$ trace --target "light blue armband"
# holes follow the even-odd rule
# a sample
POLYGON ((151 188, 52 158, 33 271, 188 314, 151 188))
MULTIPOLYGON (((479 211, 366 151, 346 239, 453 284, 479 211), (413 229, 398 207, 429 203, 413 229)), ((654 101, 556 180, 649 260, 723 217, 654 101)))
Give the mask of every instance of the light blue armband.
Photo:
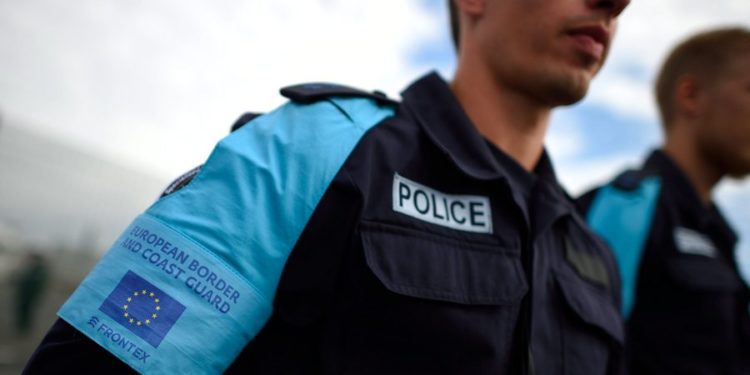
POLYGON ((656 177, 650 177, 642 180, 638 187, 632 190, 619 189, 611 184, 603 187, 597 194, 587 215, 587 220, 592 229, 606 240, 613 250, 621 276, 622 312, 623 317, 627 319, 635 303, 638 271, 642 255, 650 230, 656 205, 660 190, 660 180, 656 177))
POLYGON ((270 319, 275 292, 285 263, 320 199, 362 136, 372 127, 393 114, 392 106, 382 106, 367 98, 330 98, 306 106, 291 102, 264 116, 255 119, 220 142, 198 175, 188 186, 158 201, 130 225, 59 311, 60 317, 139 372, 158 374, 195 374, 223 372, 270 319))

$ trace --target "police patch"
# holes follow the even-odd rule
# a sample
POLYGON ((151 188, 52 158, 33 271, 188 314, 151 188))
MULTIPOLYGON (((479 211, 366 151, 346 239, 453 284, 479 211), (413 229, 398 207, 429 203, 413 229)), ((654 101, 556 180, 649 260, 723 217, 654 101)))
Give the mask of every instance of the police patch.
POLYGON ((443 193, 405 178, 396 173, 393 180, 392 195, 392 207, 394 211, 424 221, 453 229, 471 232, 492 234, 492 227, 491 207, 489 197, 469 195, 452 195, 443 193))

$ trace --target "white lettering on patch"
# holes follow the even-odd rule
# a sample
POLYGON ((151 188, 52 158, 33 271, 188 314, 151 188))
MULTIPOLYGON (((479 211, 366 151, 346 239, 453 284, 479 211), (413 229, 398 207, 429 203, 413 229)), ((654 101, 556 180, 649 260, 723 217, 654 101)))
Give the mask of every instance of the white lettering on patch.
POLYGON ((677 249, 682 253, 706 256, 709 257, 716 257, 716 253, 717 251, 712 241, 705 235, 693 230, 682 227, 677 227, 674 232, 674 238, 677 249))
POLYGON ((492 217, 489 197, 468 195, 452 195, 443 193, 405 178, 396 173, 393 180, 392 197, 392 206, 394 211, 434 224, 458 230, 480 233, 492 234, 492 217))

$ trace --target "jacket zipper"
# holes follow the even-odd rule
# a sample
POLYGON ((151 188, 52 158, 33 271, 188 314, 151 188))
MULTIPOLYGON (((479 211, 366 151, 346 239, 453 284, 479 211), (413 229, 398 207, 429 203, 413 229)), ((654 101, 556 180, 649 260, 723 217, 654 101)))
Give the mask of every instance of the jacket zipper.
POLYGON ((533 375, 533 359, 531 351, 531 332, 532 310, 533 284, 533 255, 531 243, 531 236, 527 228, 524 233, 523 243, 521 256, 522 266, 527 280, 528 290, 522 301, 521 312, 520 310, 521 318, 520 326, 521 332, 520 348, 522 355, 521 374, 526 375, 533 375))

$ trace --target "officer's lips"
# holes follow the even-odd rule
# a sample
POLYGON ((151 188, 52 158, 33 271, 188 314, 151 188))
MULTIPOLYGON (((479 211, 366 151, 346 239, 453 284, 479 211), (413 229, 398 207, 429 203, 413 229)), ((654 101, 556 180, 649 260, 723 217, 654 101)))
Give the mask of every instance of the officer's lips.
POLYGON ((610 38, 610 34, 606 28, 598 25, 588 25, 586 26, 580 26, 569 29, 566 33, 573 41, 577 49, 595 59, 599 61, 603 59, 605 51, 609 43, 610 38))

